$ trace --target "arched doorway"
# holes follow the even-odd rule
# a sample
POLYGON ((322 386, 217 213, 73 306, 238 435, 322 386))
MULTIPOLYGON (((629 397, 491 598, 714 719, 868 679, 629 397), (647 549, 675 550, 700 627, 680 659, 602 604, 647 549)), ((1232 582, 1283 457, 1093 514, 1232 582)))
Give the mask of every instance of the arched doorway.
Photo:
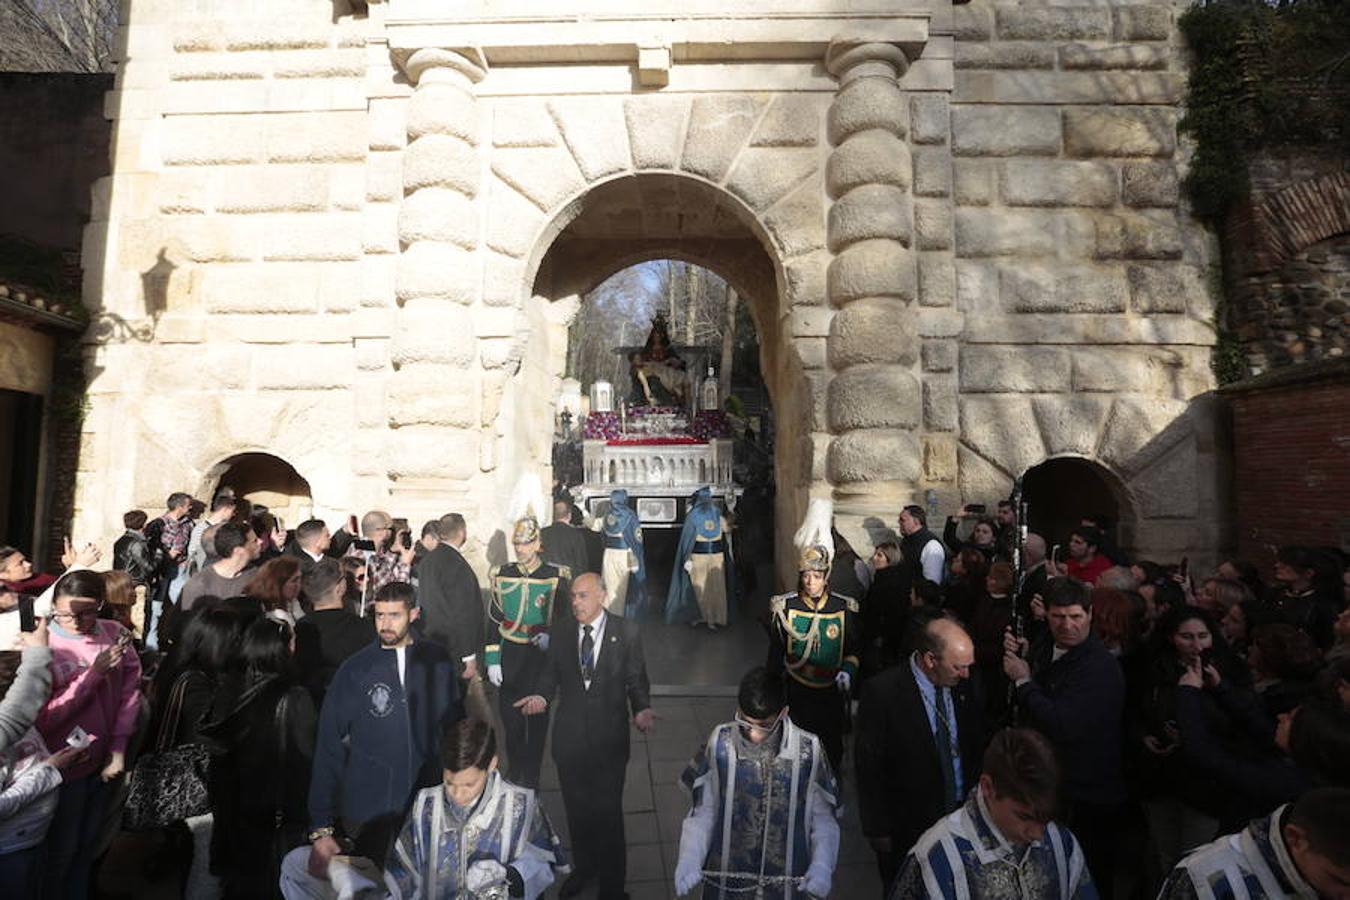
POLYGON ((1102 465, 1082 457, 1066 456, 1047 460, 1027 470, 1023 479, 1024 498, 1027 505, 1029 530, 1045 537, 1048 549, 1057 544, 1067 545, 1070 530, 1087 517, 1105 524, 1108 534, 1119 547, 1128 548, 1133 544, 1133 510, 1124 486, 1116 476, 1102 465))
POLYGON ((313 515, 313 503, 310 485, 288 462, 276 456, 262 452, 246 452, 229 457, 218 464, 207 473, 200 496, 205 499, 213 498, 222 488, 231 488, 237 497, 265 507, 291 528, 313 515))
MULTIPOLYGON (((693 177, 662 173, 627 176, 602 183, 568 206, 548 230, 537 260, 529 304, 536 324, 521 367, 546 366, 560 390, 564 374, 576 378, 583 397, 590 387, 575 369, 576 328, 606 328, 610 355, 623 346, 642 346, 653 325, 651 313, 669 316, 674 345, 708 344, 716 331, 717 345, 700 357, 700 368, 713 360, 715 372, 723 367, 720 329, 700 329, 686 318, 690 276, 711 291, 726 316, 726 297, 734 295, 742 311, 743 330, 755 334, 754 350, 741 356, 732 374, 743 390, 729 392, 737 401, 741 436, 747 421, 761 448, 768 446, 768 422, 792 415, 780 405, 804 402, 792 379, 801 378, 801 367, 780 320, 782 275, 774 245, 740 201, 722 189, 693 177), (628 322, 595 323, 591 298, 610 278, 647 267, 677 270, 685 282, 674 297, 664 297, 635 309, 628 322)), ((763 656, 762 631, 753 618, 778 585, 774 565, 775 535, 795 531, 798 505, 804 506, 810 470, 803 475, 799 451, 776 453, 771 449, 760 462, 763 482, 747 502, 755 506, 755 524, 733 533, 751 568, 750 578, 740 578, 732 615, 741 625, 715 634, 650 621, 645 626, 663 632, 648 642, 648 663, 654 683, 734 684, 743 671, 746 659, 763 656)), ((546 397, 516 392, 511 420, 530 431, 553 434, 559 390, 546 397)), ((649 539, 658 575, 649 582, 649 601, 663 607, 679 530, 652 526, 649 539)), ((627 372, 615 371, 605 379, 613 384, 615 403, 633 392, 627 372)))

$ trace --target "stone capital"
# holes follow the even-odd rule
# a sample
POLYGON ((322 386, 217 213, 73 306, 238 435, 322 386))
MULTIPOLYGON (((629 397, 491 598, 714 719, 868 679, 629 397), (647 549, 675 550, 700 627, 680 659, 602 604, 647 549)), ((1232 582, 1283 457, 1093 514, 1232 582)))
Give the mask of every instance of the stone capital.
POLYGON ((418 85, 443 80, 456 81, 465 80, 471 85, 479 82, 486 76, 488 66, 482 53, 475 48, 463 48, 455 49, 436 47, 426 47, 410 51, 395 51, 396 59, 412 83, 418 85))
POLYGON ((895 43, 871 41, 843 36, 837 36, 831 39, 825 55, 826 69, 844 84, 861 77, 881 77, 897 79, 903 76, 909 67, 909 60, 904 50, 895 43))

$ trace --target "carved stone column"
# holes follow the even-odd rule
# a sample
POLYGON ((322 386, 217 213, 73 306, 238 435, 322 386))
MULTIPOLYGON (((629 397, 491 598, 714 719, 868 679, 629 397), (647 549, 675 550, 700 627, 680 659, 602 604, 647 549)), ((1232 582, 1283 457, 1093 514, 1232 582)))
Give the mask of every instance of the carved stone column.
POLYGON ((904 53, 895 44, 834 41, 825 61, 841 85, 828 113, 828 135, 833 148, 827 164, 826 186, 831 201, 826 238, 833 257, 828 270, 827 293, 836 312, 827 344, 829 364, 836 371, 828 392, 829 425, 834 435, 826 465, 840 515, 846 518, 882 515, 891 523, 899 505, 910 501, 922 469, 919 435, 922 400, 917 368, 919 349, 915 311, 915 265, 912 250, 913 220, 912 171, 906 103, 898 82, 909 66, 904 53))
POLYGON ((429 47, 414 52, 403 67, 416 88, 407 107, 408 144, 403 159, 403 199, 398 217, 399 256, 396 281, 397 321, 391 347, 392 372, 387 385, 386 404, 391 435, 389 475, 394 479, 467 479, 478 472, 478 374, 473 313, 481 289, 478 196, 480 185, 479 112, 473 86, 485 75, 485 68, 463 52, 429 47))

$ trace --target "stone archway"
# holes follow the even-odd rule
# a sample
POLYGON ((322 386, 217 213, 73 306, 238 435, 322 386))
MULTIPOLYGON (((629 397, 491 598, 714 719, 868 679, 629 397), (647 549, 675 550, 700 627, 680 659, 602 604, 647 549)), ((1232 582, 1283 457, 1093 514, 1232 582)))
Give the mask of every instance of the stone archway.
POLYGON ((224 488, 233 488, 236 497, 267 507, 270 512, 282 518, 288 527, 293 527, 313 515, 314 503, 309 482, 286 460, 266 452, 243 452, 224 459, 205 473, 198 496, 208 501, 224 488))
POLYGON ((1047 460, 1028 469, 1023 477, 1024 498, 1028 506, 1028 523, 1031 531, 1042 534, 1049 548, 1057 543, 1067 543, 1069 530, 1078 525, 1083 517, 1107 520, 1116 543, 1128 550, 1133 546, 1134 506, 1127 487, 1117 475, 1101 464, 1080 456, 1062 456, 1047 460))
MULTIPOLYGON (((700 266, 725 279, 747 305, 759 339, 759 374, 777 417, 801 402, 793 395, 802 371, 799 351, 781 326, 783 279, 780 252, 751 209, 724 188, 685 174, 646 172, 602 181, 565 206, 543 231, 537 252, 529 257, 533 281, 525 309, 531 329, 519 373, 507 394, 502 417, 515 425, 513 443, 528 442, 530 436, 550 432, 566 358, 570 328, 585 296, 612 274, 631 265, 655 259, 677 259, 700 266), (544 391, 520 388, 543 383, 549 387, 544 391)), ((794 434, 776 445, 774 479, 777 503, 773 518, 787 516, 793 530, 795 510, 806 496, 794 434)))
POLYGON ((492 52, 421 47, 396 53, 415 88, 408 102, 395 293, 400 307, 389 350, 393 369, 385 389, 391 427, 388 477, 443 493, 471 479, 482 516, 501 528, 499 504, 520 474, 548 467, 551 407, 563 361, 569 296, 628 262, 668 255, 710 266, 746 292, 760 329, 763 366, 784 438, 777 462, 779 559, 788 559, 791 534, 811 496, 832 496, 845 534, 876 514, 889 515, 913 497, 922 474, 918 324, 908 100, 899 84, 926 34, 921 19, 868 20, 876 40, 830 40, 791 31, 794 53, 816 53, 827 81, 802 92, 775 85, 755 92, 618 93, 589 96, 492 96, 488 71, 492 52), (735 234, 702 233, 706 211, 723 211, 735 234), (451 379, 480 387, 429 403, 435 387, 451 379), (674 203, 643 203, 643 186, 677 195, 674 203), (628 214, 646 208, 657 226, 628 214), (739 261, 727 250, 732 242, 747 251, 739 261), (615 211, 588 217, 587 206, 615 211))

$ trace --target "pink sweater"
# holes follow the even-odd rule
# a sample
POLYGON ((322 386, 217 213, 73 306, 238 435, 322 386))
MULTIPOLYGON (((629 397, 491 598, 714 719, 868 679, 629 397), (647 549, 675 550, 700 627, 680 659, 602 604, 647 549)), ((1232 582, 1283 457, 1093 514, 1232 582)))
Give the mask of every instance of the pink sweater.
POLYGON ((96 631, 88 636, 64 629, 53 621, 50 628, 52 695, 37 719, 37 727, 49 747, 63 747, 71 731, 78 726, 95 738, 88 761, 64 773, 66 780, 71 781, 100 770, 111 752, 124 752, 136 725, 139 708, 141 667, 134 647, 128 646, 119 665, 100 676, 91 668, 96 657, 102 650, 114 645, 124 628, 112 620, 98 620, 96 631))

